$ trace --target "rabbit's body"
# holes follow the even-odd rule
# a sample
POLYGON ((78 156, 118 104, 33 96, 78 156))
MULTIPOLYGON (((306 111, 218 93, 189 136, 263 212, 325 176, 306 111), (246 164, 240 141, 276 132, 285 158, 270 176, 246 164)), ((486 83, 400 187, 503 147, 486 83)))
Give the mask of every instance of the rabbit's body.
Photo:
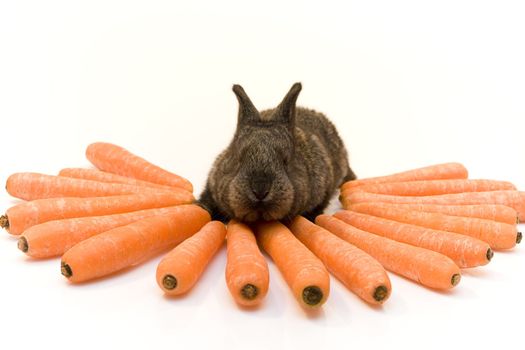
POLYGON ((313 110, 295 107, 295 102, 301 89, 301 84, 295 84, 285 98, 277 108, 258 112, 240 86, 236 85, 234 89, 240 104, 237 129, 231 144, 217 157, 209 174, 205 189, 199 200, 200 204, 211 212, 213 218, 225 221, 234 218, 247 222, 261 220, 288 220, 300 214, 312 218, 321 213, 340 184, 345 181, 356 178, 349 166, 347 152, 334 126, 324 115, 313 110))

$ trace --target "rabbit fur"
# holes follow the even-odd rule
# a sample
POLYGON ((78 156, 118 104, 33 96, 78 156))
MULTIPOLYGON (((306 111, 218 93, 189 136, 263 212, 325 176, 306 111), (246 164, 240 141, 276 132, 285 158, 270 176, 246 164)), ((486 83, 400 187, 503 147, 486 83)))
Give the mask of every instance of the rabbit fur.
POLYGON ((287 221, 298 215, 302 215, 311 220, 323 212, 336 190, 342 183, 357 178, 349 166, 347 151, 333 124, 322 114, 311 109, 296 107, 296 102, 302 87, 300 83, 295 83, 279 105, 273 109, 258 111, 240 85, 234 85, 233 90, 239 102, 237 127, 231 143, 216 159, 209 173, 205 188, 201 194, 198 204, 209 211, 214 219, 225 222, 234 218, 247 223, 263 220, 280 220, 287 221))

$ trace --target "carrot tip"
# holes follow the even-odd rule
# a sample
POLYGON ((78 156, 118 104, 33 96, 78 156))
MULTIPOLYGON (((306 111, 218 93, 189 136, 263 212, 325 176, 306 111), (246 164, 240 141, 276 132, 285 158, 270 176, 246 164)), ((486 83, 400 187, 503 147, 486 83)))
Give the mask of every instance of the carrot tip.
POLYGON ((451 279, 451 282, 452 286, 455 286, 460 282, 461 276, 460 274, 454 274, 451 279))
POLYGON ((516 218, 516 224, 520 224, 520 220, 518 215, 516 218))
POLYGON ((28 248, 28 243, 26 238, 22 236, 22 237, 19 238, 17 245, 18 249, 25 253, 27 252, 29 247, 28 248))
POLYGON ((5 229, 9 229, 9 221, 7 215, 1 215, 0 218, 0 227, 5 229))
POLYGON ((162 281, 164 288, 166 288, 168 290, 172 290, 176 288, 178 283, 177 279, 174 276, 170 275, 165 275, 162 281))
POLYGON ((492 260, 494 254, 491 248, 488 248, 486 255, 487 260, 490 261, 491 261, 491 258, 492 260))
POLYGON ((61 272, 66 278, 70 278, 73 274, 70 266, 66 263, 62 261, 61 264, 61 272))
POLYGON ((381 302, 385 300, 388 296, 388 288, 385 286, 381 285, 376 288, 373 295, 374 300, 381 302))
POLYGON ((244 298, 248 300, 252 300, 256 298, 259 293, 259 291, 257 287, 251 284, 246 284, 241 290, 241 296, 244 298))
POLYGON ((519 244, 521 242, 522 238, 522 232, 517 231, 519 232, 517 232, 516 243, 519 244))
POLYGON ((309 286, 305 288, 304 287, 302 294, 303 301, 308 305, 313 306, 314 306, 320 303, 323 298, 323 293, 321 289, 319 287, 315 286, 309 286))

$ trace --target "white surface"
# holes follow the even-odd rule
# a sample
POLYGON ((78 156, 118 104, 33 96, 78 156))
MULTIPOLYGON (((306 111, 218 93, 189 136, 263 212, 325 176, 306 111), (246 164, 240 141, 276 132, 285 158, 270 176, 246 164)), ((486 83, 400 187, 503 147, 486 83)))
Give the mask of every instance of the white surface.
MULTIPOLYGON (((237 104, 230 85, 240 82, 260 109, 276 105, 295 80, 304 83, 298 104, 324 111, 336 124, 350 152, 352 167, 361 178, 442 162, 459 161, 467 166, 473 178, 507 179, 525 190, 524 138, 525 92, 525 13, 523 1, 399 1, 292 2, 265 1, 258 6, 224 0, 215 2, 97 1, 2 1, 0 7, 0 103, 2 164, 0 180, 17 171, 57 172, 61 167, 89 165, 82 154, 90 141, 112 141, 191 180, 199 194, 213 159, 228 143, 235 127, 237 104)), ((136 348, 292 349, 373 348, 501 348, 520 345, 525 305, 523 301, 525 254, 522 246, 510 252, 497 252, 489 266, 464 271, 460 286, 447 293, 433 291, 391 274, 393 294, 382 308, 369 307, 332 278, 331 298, 317 315, 308 315, 299 308, 272 264, 270 292, 260 310, 244 311, 234 304, 224 283, 225 252, 221 250, 191 294, 174 300, 165 298, 153 279, 158 258, 110 278, 78 286, 71 285, 59 274, 59 259, 32 261, 16 249, 16 239, 5 233, 0 236, 1 315, 0 349, 53 348, 57 349, 136 348)), ((0 198, 1 212, 14 203, 5 192, 0 198)))

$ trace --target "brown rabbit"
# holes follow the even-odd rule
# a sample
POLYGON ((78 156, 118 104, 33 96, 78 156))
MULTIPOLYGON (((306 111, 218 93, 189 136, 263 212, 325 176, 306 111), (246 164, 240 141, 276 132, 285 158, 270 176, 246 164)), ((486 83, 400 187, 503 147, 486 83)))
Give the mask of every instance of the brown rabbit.
POLYGON ((237 129, 229 146, 217 157, 208 176, 206 186, 199 199, 200 205, 209 211, 214 219, 225 221, 234 218, 246 222, 253 222, 259 220, 289 220, 298 215, 303 215, 310 219, 314 218, 324 210, 335 191, 343 182, 357 178, 349 166, 347 152, 334 126, 324 115, 313 110, 296 107, 296 101, 302 87, 300 83, 295 83, 281 103, 276 108, 258 112, 241 86, 235 84, 232 88, 239 102, 237 129))

